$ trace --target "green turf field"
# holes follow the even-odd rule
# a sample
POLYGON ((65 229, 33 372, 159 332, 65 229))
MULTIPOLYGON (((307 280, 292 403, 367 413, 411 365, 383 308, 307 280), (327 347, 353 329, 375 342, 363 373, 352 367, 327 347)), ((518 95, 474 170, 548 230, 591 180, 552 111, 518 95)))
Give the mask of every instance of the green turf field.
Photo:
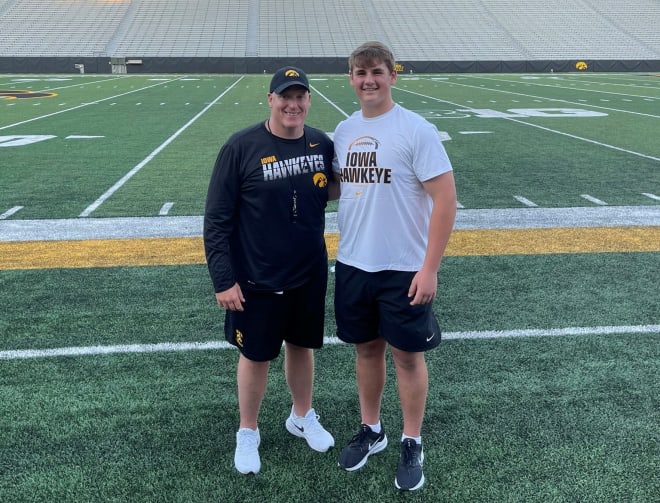
MULTIPOLYGON (((198 240, 208 178, 219 148, 232 132, 267 117, 267 76, 207 75, 121 76, 105 75, 39 76, 0 75, 0 411, 0 501, 296 501, 627 502, 656 502, 660 493, 660 299, 660 74, 508 74, 400 75, 394 99, 436 123, 454 167, 460 206, 452 252, 442 264, 436 310, 447 340, 428 356, 431 386, 424 432, 426 485, 419 493, 398 495, 393 482, 398 453, 394 443, 355 474, 337 468, 338 449, 321 455, 286 433, 283 424, 290 407, 280 361, 275 361, 262 413, 262 471, 255 477, 240 476, 233 468, 234 435, 238 419, 235 386, 236 351, 222 345, 223 314, 215 305, 206 267, 195 257, 172 246, 168 259, 134 265, 116 252, 120 236, 134 240, 159 234, 198 240), (521 238, 506 229, 530 229, 529 241, 513 247, 521 238), (92 254, 104 255, 103 267, 94 264, 92 254), (476 231, 470 250, 463 237, 476 231)), ((317 353, 316 410, 341 447, 355 433, 359 419, 351 347, 336 343, 332 306, 334 283, 331 278, 327 305, 326 346, 317 353)), ((313 99, 308 123, 328 131, 358 107, 345 75, 310 75, 313 99)), ((401 434, 394 373, 389 374, 382 417, 392 442, 401 434)))

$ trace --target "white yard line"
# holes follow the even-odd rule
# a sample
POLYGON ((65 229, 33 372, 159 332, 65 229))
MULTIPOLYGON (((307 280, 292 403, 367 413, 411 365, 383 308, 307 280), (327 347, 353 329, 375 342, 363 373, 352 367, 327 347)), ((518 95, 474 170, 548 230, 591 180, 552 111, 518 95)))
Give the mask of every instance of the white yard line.
POLYGON ((66 77, 62 80, 50 81, 41 77, 36 77, 33 79, 28 80, 19 78, 9 79, 8 82, 0 83, 3 86, 9 86, 20 87, 23 89, 31 89, 32 85, 48 83, 65 83, 70 85, 64 85, 57 87, 49 87, 41 88, 36 92, 47 92, 84 86, 86 85, 99 84, 120 79, 126 79, 127 75, 117 76, 96 80, 77 82, 74 81, 81 78, 77 75, 73 75, 70 77, 66 77))
POLYGON ((4 126, 0 126, 0 130, 2 130, 21 125, 50 117, 60 114, 68 112, 113 99, 133 93, 138 92, 179 80, 184 77, 179 77, 177 78, 136 89, 123 93, 90 102, 81 104, 70 108, 51 113, 4 126))
POLYGON ((316 88, 312 85, 312 90, 317 94, 322 97, 325 101, 347 118, 349 114, 343 110, 337 105, 322 93, 316 88))
MULTIPOLYGON (((639 112, 596 105, 590 103, 576 102, 558 98, 552 98, 527 94, 515 91, 491 88, 485 88, 480 86, 460 83, 453 81, 440 81, 434 80, 434 82, 439 82, 450 85, 472 88, 482 91, 489 91, 498 93, 509 94, 540 100, 542 102, 546 101, 563 103, 604 110, 654 118, 660 118, 658 115, 650 114, 639 112)), ((466 107, 455 103, 401 88, 395 87, 396 90, 405 92, 429 99, 462 107, 468 109, 472 107, 466 107)), ((634 97, 643 99, 643 97, 636 96, 634 97)))
POLYGON ((549 128, 536 124, 529 123, 518 119, 510 118, 504 118, 507 120, 528 126, 534 127, 545 131, 569 137, 578 140, 594 144, 603 147, 640 157, 656 161, 660 161, 660 158, 648 155, 601 142, 587 138, 567 133, 549 128))
POLYGON ((563 336, 594 335, 640 334, 651 334, 660 335, 660 325, 639 325, 635 326, 608 326, 586 327, 576 327, 541 329, 496 330, 463 332, 451 332, 442 334, 442 339, 482 339, 501 338, 563 336))
POLYGON ((142 161, 132 169, 82 212, 79 217, 87 217, 108 199, 157 155, 174 140, 205 113, 239 82, 244 78, 242 76, 218 96, 195 116, 159 146, 142 161))
MULTIPOLYGON (((0 351, 0 360, 11 360, 68 356, 82 356, 136 353, 175 352, 201 350, 218 350, 231 349, 235 347, 224 341, 208 341, 204 342, 189 342, 175 343, 169 342, 154 344, 133 344, 119 345, 67 347, 44 349, 10 350, 0 351)), ((640 325, 636 326, 614 326, 576 327, 541 329, 521 329, 494 331, 447 332, 442 334, 442 338, 446 340, 467 339, 485 339, 535 337, 546 337, 592 335, 651 334, 660 335, 660 325, 640 325)), ((328 345, 345 344, 336 337, 324 337, 324 343, 328 345)))
MULTIPOLYGON (((575 139, 640 157, 646 158, 651 160, 660 161, 660 158, 637 152, 612 145, 590 139, 567 133, 509 117, 502 117, 502 119, 537 128, 549 132, 569 137, 575 139)), ((475 110, 474 107, 465 106, 461 104, 426 95, 405 89, 397 88, 397 90, 419 96, 427 99, 460 107, 466 110, 475 110)), ((622 110, 616 110, 583 103, 575 103, 564 100, 538 97, 540 99, 551 101, 556 101, 573 104, 578 104, 584 106, 588 106, 591 108, 603 108, 624 113, 632 113, 656 118, 660 118, 660 116, 639 113, 622 110)), ((489 89, 490 91, 501 92, 531 97, 527 95, 494 89, 489 89)), ((468 87, 474 87, 484 91, 481 87, 462 84, 451 83, 453 84, 468 87)))
MULTIPOLYGON (((502 83, 509 83, 533 87, 545 87, 553 89, 562 89, 569 90, 572 92, 578 91, 588 93, 596 93, 608 95, 621 96, 644 99, 646 98, 653 99, 657 99, 657 96, 644 96, 636 94, 623 93, 598 89, 585 87, 579 88, 572 86, 564 86, 553 84, 546 84, 541 82, 530 80, 516 80, 498 79, 481 75, 477 76, 473 75, 472 77, 493 82, 502 83)), ((579 81, 573 80, 572 83, 602 85, 602 82, 589 82, 581 80, 579 81)), ((635 86, 641 89, 647 89, 649 87, 635 86)), ((623 84, 616 84, 608 83, 608 85, 617 85, 622 86, 623 84)), ((625 84, 627 87, 632 87, 631 85, 625 84)))

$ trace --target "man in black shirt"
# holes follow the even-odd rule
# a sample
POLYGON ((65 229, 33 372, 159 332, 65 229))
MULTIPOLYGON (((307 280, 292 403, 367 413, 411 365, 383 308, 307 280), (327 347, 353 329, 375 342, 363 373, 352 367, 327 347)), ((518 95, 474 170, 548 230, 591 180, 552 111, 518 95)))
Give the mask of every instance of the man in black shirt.
POLYGON ((323 453, 334 445, 334 439, 321 425, 312 404, 314 369, 313 349, 322 347, 328 267, 324 235, 325 209, 328 198, 338 198, 338 186, 332 173, 333 145, 326 133, 304 125, 311 101, 308 78, 300 68, 285 67, 273 74, 268 95, 270 117, 264 121, 233 134, 219 152, 208 189, 204 222, 204 240, 207 261, 218 305, 226 309, 225 338, 240 350, 237 375, 240 422, 234 461, 237 470, 242 473, 257 473, 260 469, 258 415, 266 387, 270 361, 278 357, 283 343, 285 347, 285 374, 294 404, 284 426, 293 435, 304 438, 312 449, 323 453))

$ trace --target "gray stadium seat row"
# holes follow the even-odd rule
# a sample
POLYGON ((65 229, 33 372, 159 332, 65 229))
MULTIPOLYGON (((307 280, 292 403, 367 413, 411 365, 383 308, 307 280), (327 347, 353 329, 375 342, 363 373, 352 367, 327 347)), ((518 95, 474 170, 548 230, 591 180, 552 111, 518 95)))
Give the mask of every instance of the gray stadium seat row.
POLYGON ((346 56, 357 45, 366 40, 377 39, 389 44, 399 59, 425 61, 504 60, 531 60, 584 58, 597 59, 660 59, 660 3, 655 0, 553 0, 408 0, 246 0, 239 2, 227 0, 68 0, 0 0, 0 57, 50 56, 115 57, 241 57, 249 56, 320 57, 346 56))

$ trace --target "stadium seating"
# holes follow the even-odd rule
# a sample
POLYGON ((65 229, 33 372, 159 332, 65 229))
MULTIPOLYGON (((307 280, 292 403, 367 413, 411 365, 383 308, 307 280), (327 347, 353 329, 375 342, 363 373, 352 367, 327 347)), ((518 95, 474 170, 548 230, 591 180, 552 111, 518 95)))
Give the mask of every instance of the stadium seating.
POLYGON ((177 57, 185 56, 204 57, 214 56, 243 57, 247 52, 246 38, 248 19, 249 2, 233 2, 229 0, 160 0, 132 2, 130 17, 125 23, 126 28, 108 47, 109 54, 120 56, 154 56, 177 57))
POLYGON ((240 2, 221 0, 0 0, 0 57, 58 56, 159 57, 344 57, 358 44, 369 39, 382 40, 390 45, 399 59, 420 61, 543 60, 581 58, 604 59, 660 59, 660 4, 655 0, 554 0, 411 0, 245 0, 240 2))
POLYGON ((617 0, 591 0, 587 1, 565 0, 555 0, 551 3, 544 0, 526 0, 524 8, 518 8, 519 2, 509 0, 496 2, 482 1, 483 7, 488 10, 493 18, 511 34, 519 45, 525 49, 528 59, 657 59, 660 55, 660 3, 643 0, 634 2, 637 6, 617 0))
POLYGON ((105 55, 106 47, 117 29, 129 6, 129 2, 76 1, 72 0, 57 1, 47 0, 9 0, 0 5, 0 56, 96 56, 105 55))

